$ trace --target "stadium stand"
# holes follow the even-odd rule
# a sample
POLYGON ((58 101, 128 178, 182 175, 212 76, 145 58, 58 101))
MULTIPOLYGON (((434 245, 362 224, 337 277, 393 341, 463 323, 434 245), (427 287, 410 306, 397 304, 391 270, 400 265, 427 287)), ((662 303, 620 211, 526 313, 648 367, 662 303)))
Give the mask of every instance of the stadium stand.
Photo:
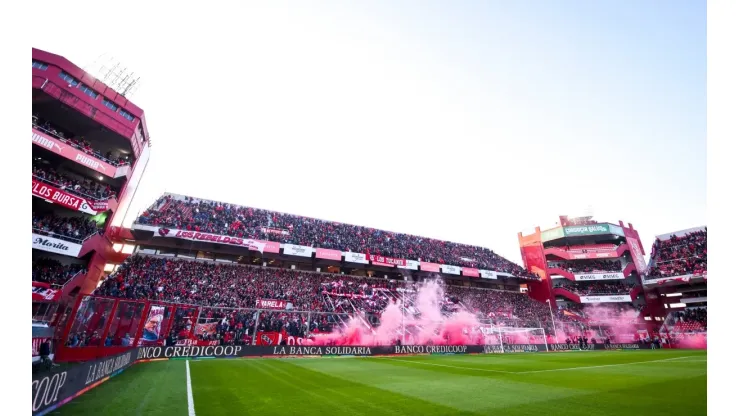
POLYGON ((46 258, 39 258, 33 262, 32 269, 32 280, 36 282, 48 283, 54 285, 62 285, 73 276, 80 272, 85 272, 85 268, 84 265, 77 264, 63 265, 57 260, 46 258))
POLYGON ((72 241, 81 241, 94 234, 101 231, 95 221, 86 219, 82 217, 62 217, 52 213, 42 214, 37 215, 34 211, 32 214, 32 228, 34 232, 43 235, 49 235, 72 241))
POLYGON ((654 277, 669 277, 686 275, 691 274, 701 274, 707 272, 707 230, 705 227, 704 230, 692 232, 680 237, 674 235, 665 240, 656 239, 652 249, 651 260, 654 265, 647 274, 647 278, 654 277))
POLYGON ((68 174, 59 172, 48 166, 44 166, 35 162, 32 167, 32 173, 33 177, 41 181, 57 187, 60 189, 85 198, 100 200, 115 197, 116 193, 109 185, 95 182, 91 179, 76 178, 68 174))
POLYGON ((99 149, 93 147, 91 143, 86 141, 84 137, 77 137, 59 127, 54 125, 50 122, 41 118, 36 115, 32 115, 32 127, 52 136, 71 146, 92 156, 94 156, 115 166, 123 166, 128 165, 132 162, 126 157, 115 157, 110 151, 104 152, 99 149))
POLYGON ((571 284, 558 282, 552 285, 555 288, 563 288, 568 290, 581 296, 615 295, 629 294, 632 287, 634 286, 627 283, 619 282, 589 282, 586 284, 571 284))
POLYGON ((610 272, 615 272, 622 271, 622 264, 617 260, 612 261, 608 260, 579 260, 581 261, 561 262, 551 262, 552 267, 558 267, 576 273, 610 272))
POLYGON ((505 259, 486 248, 385 231, 366 227, 344 224, 254 208, 197 199, 189 197, 185 200, 177 200, 168 195, 162 197, 139 217, 137 222, 144 225, 160 226, 246 238, 253 238, 307 246, 382 255, 391 257, 419 259, 426 262, 487 269, 511 274, 518 277, 537 279, 535 275, 528 273, 520 266, 505 259), (267 232, 266 228, 286 231, 282 233, 267 232))

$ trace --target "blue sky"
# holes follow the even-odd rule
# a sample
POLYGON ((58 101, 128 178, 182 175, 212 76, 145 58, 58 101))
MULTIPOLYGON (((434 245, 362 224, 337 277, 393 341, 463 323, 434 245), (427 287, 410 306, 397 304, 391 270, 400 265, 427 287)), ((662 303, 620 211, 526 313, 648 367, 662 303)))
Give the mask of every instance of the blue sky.
POLYGON ((590 206, 598 220, 633 222, 648 248, 654 235, 706 224, 706 3, 682 1, 597 1, 333 2, 319 4, 203 9, 93 3, 56 15, 37 15, 49 25, 67 19, 97 21, 108 14, 136 29, 119 38, 113 25, 106 31, 75 24, 64 31, 32 31, 33 46, 60 54, 83 66, 105 51, 134 68, 144 80, 133 101, 144 108, 154 142, 150 167, 134 203, 138 212, 165 190, 310 216, 486 246, 520 263, 516 233, 539 225, 550 227, 560 214, 577 214, 590 206))

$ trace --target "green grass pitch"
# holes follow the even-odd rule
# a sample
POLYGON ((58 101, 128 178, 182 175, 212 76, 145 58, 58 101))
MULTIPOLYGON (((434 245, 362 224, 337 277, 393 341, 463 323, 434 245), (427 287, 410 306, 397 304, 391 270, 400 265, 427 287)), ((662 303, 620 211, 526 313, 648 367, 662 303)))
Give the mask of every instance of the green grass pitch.
MULTIPOLYGON (((706 351, 673 350, 643 351, 536 353, 493 355, 406 356, 387 358, 218 359, 189 361, 194 412, 197 416, 218 415, 374 415, 578 415, 591 416, 614 415, 706 415, 707 389, 706 351)), ((52 413, 56 415, 189 415, 186 370, 186 361, 174 360, 138 364, 52 413)))

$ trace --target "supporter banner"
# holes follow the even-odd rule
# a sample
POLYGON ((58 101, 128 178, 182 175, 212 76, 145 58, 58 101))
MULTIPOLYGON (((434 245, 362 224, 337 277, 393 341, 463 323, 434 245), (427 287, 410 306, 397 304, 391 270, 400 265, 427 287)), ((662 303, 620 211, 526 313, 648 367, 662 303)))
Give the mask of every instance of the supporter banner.
POLYGON ((56 301, 60 298, 62 293, 61 289, 52 289, 48 284, 37 282, 32 282, 32 301, 52 302, 56 301))
POLYGON ((220 340, 210 340, 188 339, 181 339, 176 342, 176 346, 199 346, 203 347, 208 346, 216 346, 220 344, 220 340))
POLYGON ((406 265, 404 266, 398 266, 398 268, 406 269, 411 270, 418 270, 420 265, 420 261, 410 260, 406 259, 406 265))
POLYGON ((634 238, 630 237, 626 237, 627 242, 629 245, 632 256, 635 262, 635 265, 639 274, 644 274, 647 270, 647 266, 644 257, 641 252, 639 242, 634 238))
POLYGON ((594 235, 607 234, 611 233, 608 224, 592 224, 594 225, 570 226, 564 227, 564 233, 566 237, 583 236, 594 235))
POLYGON ((77 257, 82 249, 82 245, 63 240, 49 236, 45 236, 34 233, 32 233, 32 248, 41 250, 53 253, 77 257))
POLYGON ((320 248, 316 248, 316 258, 338 261, 342 261, 342 255, 341 251, 336 250, 332 250, 320 248))
POLYGON ((297 245, 287 244, 283 244, 283 254, 304 257, 311 257, 313 253, 313 248, 311 247, 297 245))
POLYGON ((279 332, 275 331, 258 331, 256 338, 256 345, 261 346, 277 346, 285 343, 285 345, 303 345, 307 338, 290 336, 284 331, 279 332))
POLYGON ((116 178, 116 168, 111 165, 85 153, 71 146, 64 143, 60 140, 36 130, 32 129, 32 143, 77 163, 83 165, 111 178, 116 178))
POLYGON ((195 329, 194 335, 196 336, 207 335, 205 336, 215 335, 217 330, 218 322, 212 322, 210 323, 202 323, 196 324, 195 329))
POLYGON ((631 302, 632 300, 630 295, 608 295, 604 296, 580 296, 580 303, 610 303, 627 302, 631 302))
POLYGON ((406 260, 404 259, 395 258, 375 255, 366 254, 366 259, 371 261, 374 264, 387 266, 391 267, 396 266, 403 267, 401 266, 406 266, 406 260))
POLYGON ((283 310, 287 308, 288 302, 284 300, 262 299, 257 299, 256 304, 257 309, 268 309, 283 310))
POLYGON ((479 270, 480 272, 481 277, 485 279, 497 279, 497 273, 492 271, 486 270, 479 270))
POLYGON ((163 237, 178 238, 193 241, 201 241, 245 247, 249 249, 262 252, 279 253, 279 243, 234 237, 206 233, 191 231, 185 231, 176 229, 158 228, 158 236, 163 237))
POLYGON ((579 274, 574 274, 575 281, 582 281, 605 280, 612 280, 625 279, 624 274, 620 272, 614 272, 610 273, 601 273, 579 274))
POLYGON ((442 273, 448 274, 457 275, 459 276, 461 272, 461 268, 457 266, 454 266, 443 264, 442 263, 441 268, 442 273))
POLYGON ((284 229, 273 228, 267 227, 262 227, 261 230, 264 233, 268 234, 289 235, 290 233, 288 230, 284 229))
POLYGON ((151 343, 159 341, 160 333, 165 310, 165 306, 151 306, 148 317, 139 342, 142 343, 151 343))
POLYGON ((464 267, 462 269, 462 275, 465 276, 472 277, 476 277, 476 278, 480 277, 479 270, 474 268, 470 268, 464 267))
POLYGON ((367 259, 365 254, 361 253, 347 252, 343 253, 344 257, 344 261, 348 262, 364 264, 368 264, 369 263, 367 259))
POLYGON ((545 242, 557 239, 562 238, 565 236, 564 231, 562 227, 558 227, 556 228, 555 228, 544 231, 541 232, 541 242, 545 242))
POLYGON ((545 344, 505 344, 503 345, 488 345, 484 346, 483 354, 519 353, 536 352, 543 352, 548 350, 545 344))
POLYGON ((80 395, 113 377, 133 364, 137 357, 137 350, 131 350, 122 354, 84 363, 54 372, 34 375, 32 382, 32 415, 50 412, 80 395))
POLYGON ((440 270, 440 265, 438 264, 433 263, 421 262, 420 265, 420 270, 429 272, 438 273, 440 270))
MULTIPOLYGON (((50 185, 44 183, 32 178, 32 195, 70 209, 94 215, 98 214, 93 205, 88 200, 68 193, 50 185)), ((105 205, 107 208, 107 201, 105 205)))

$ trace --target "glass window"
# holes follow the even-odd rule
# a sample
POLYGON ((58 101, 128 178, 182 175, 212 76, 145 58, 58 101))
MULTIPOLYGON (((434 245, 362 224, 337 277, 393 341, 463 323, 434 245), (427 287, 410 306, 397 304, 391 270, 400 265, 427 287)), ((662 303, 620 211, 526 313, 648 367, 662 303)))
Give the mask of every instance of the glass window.
POLYGON ((97 99, 97 98, 99 94, 96 92, 91 88, 85 85, 80 83, 79 86, 80 90, 87 95, 95 99, 97 99))
POLYGON ((48 65, 44 63, 39 61, 33 60, 32 63, 32 68, 34 68, 42 70, 46 70, 48 69, 48 65))
POLYGON ((108 108, 114 111, 118 111, 119 109, 119 107, 114 103, 104 98, 103 100, 103 104, 108 108))
POLYGON ((61 78, 70 85, 76 87, 79 85, 79 80, 78 82, 75 78, 63 71, 62 70, 59 74, 60 79, 61 78))
POLYGON ((120 110, 119 112, 122 116, 130 121, 134 121, 134 117, 129 113, 124 110, 120 110))

